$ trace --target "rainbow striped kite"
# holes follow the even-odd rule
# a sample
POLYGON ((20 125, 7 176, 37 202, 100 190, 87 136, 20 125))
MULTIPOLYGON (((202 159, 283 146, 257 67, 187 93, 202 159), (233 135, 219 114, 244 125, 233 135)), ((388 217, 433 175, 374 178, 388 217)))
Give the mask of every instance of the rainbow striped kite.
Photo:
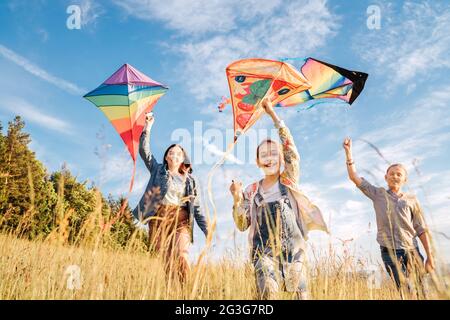
POLYGON ((310 57, 306 59, 304 63, 299 69, 311 85, 309 89, 291 96, 281 102, 276 106, 283 107, 290 107, 299 105, 308 101, 329 98, 339 99, 351 105, 363 90, 368 74, 361 72, 348 70, 319 60, 310 57))
POLYGON ((132 189, 133 183, 140 137, 145 123, 145 114, 151 111, 156 103, 167 91, 168 87, 153 80, 130 65, 125 64, 97 88, 85 95, 84 98, 90 101, 98 107, 107 117, 121 137, 125 144, 133 160, 134 164, 133 174, 130 186, 130 192, 132 189))

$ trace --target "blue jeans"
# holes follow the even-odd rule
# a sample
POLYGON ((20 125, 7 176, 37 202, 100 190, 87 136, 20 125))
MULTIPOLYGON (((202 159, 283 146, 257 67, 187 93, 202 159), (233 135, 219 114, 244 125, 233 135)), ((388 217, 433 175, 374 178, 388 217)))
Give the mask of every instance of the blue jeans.
POLYGON ((380 246, 381 254, 382 259, 384 264, 387 271, 391 277, 395 281, 397 288, 401 287, 400 271, 407 279, 412 269, 418 265, 423 265, 424 258, 420 253, 418 248, 411 250, 397 249, 395 250, 380 246))

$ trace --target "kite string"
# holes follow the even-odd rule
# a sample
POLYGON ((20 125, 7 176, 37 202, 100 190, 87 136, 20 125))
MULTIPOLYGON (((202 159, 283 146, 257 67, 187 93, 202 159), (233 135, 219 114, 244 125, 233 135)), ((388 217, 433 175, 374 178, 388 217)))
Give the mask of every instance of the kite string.
POLYGON ((119 210, 115 216, 106 223, 101 223, 101 227, 100 225, 102 231, 108 230, 123 216, 128 205, 129 199, 131 195, 132 190, 134 183, 136 168, 136 161, 134 161, 132 177, 131 178, 128 194, 124 199, 121 205, 119 210))
POLYGON ((291 60, 292 61, 305 61, 309 58, 307 57, 282 57, 284 58, 280 58, 279 61, 284 62, 291 60))
POLYGON ((131 178, 129 190, 129 194, 131 194, 134 183, 135 176, 136 170, 136 161, 134 161, 132 176, 131 178))
POLYGON ((213 233, 215 229, 217 218, 217 211, 214 203, 212 191, 212 179, 215 172, 224 162, 226 158, 233 149, 236 143, 237 142, 233 142, 228 145, 227 149, 222 158, 218 160, 208 172, 208 177, 207 184, 209 203, 210 201, 213 211, 214 217, 212 223, 210 217, 210 212, 208 206, 205 206, 207 213, 207 220, 209 232, 207 238, 206 243, 201 252, 197 260, 194 274, 195 276, 193 286, 191 293, 191 299, 193 299, 197 293, 197 288, 199 284, 202 268, 201 262, 205 258, 207 251, 211 245, 213 237, 213 233), (209 226, 212 226, 210 230, 209 226))
MULTIPOLYGON (((209 171, 208 174, 207 185, 208 197, 210 204, 211 204, 214 216, 215 220, 217 216, 217 211, 214 202, 212 188, 212 180, 214 175, 216 171, 225 161, 228 156, 233 150, 235 145, 236 145, 236 140, 228 145, 226 150, 222 157, 217 161, 209 171)), ((208 212, 208 220, 209 218, 209 210, 208 212)))

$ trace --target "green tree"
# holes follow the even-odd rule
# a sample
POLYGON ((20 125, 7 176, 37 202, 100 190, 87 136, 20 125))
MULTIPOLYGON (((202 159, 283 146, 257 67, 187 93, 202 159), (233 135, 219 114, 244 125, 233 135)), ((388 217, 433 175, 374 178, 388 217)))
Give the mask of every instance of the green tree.
POLYGON ((94 211, 95 203, 95 196, 92 190, 89 190, 86 186, 87 182, 78 182, 76 178, 70 172, 64 164, 61 170, 53 173, 50 178, 50 180, 53 184, 54 190, 57 190, 58 200, 53 216, 53 223, 56 225, 60 225, 64 218, 68 218, 69 222, 69 233, 68 238, 69 242, 73 243, 79 233, 84 222, 90 214, 94 211))
POLYGON ((110 216, 109 220, 111 224, 110 235, 113 242, 114 243, 119 246, 124 247, 126 246, 136 228, 132 218, 131 210, 128 203, 124 197, 119 197, 118 199, 114 199, 110 193, 106 202, 108 214, 106 214, 110 216))
POLYGON ((88 237, 109 235, 103 240, 114 247, 125 247, 137 230, 133 223, 128 205, 124 198, 114 199, 110 194, 106 200, 94 186, 86 187, 87 181, 80 182, 71 173, 65 164, 60 170, 48 175, 45 166, 35 157, 35 153, 29 149, 30 135, 24 131, 25 123, 17 116, 8 125, 7 135, 3 135, 2 126, 0 122, 0 228, 16 232, 17 235, 33 239, 40 237, 44 238, 51 234, 70 243, 75 243, 80 234, 88 237))
POLYGON ((1 137, 0 170, 2 176, 0 180, 0 214, 7 218, 3 226, 10 229, 15 230, 19 227, 21 228, 20 233, 25 234, 32 238, 43 232, 49 233, 51 228, 49 222, 55 205, 56 195, 49 181, 45 167, 35 158, 35 153, 30 150, 28 146, 31 141, 29 134, 23 131, 25 124, 18 115, 12 121, 8 123, 8 128, 7 135, 1 137))
POLYGON ((6 178, 7 174, 5 170, 4 160, 4 156, 6 151, 6 147, 5 138, 3 134, 3 127, 1 121, 0 124, 0 187, 1 185, 0 194, 0 208, 2 208, 6 203, 6 199, 5 195, 3 191, 3 187, 2 187, 6 178))

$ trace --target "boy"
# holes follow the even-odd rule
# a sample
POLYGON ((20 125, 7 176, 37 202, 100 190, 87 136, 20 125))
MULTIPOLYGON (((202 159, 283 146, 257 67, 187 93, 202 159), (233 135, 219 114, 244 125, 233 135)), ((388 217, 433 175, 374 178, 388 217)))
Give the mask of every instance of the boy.
POLYGON ((357 174, 352 155, 352 142, 350 138, 345 138, 343 145, 346 156, 346 162, 349 179, 369 198, 373 201, 376 216, 377 228, 377 240, 380 245, 382 259, 388 273, 394 280, 398 289, 402 287, 404 277, 409 278, 413 270, 420 271, 423 266, 423 258, 419 251, 416 237, 420 238, 427 255, 425 266, 427 271, 432 271, 434 267, 434 261, 430 246, 430 240, 421 208, 417 198, 413 195, 404 193, 400 190, 407 181, 407 170, 402 164, 394 164, 388 167, 385 178, 389 189, 374 186, 357 174))

